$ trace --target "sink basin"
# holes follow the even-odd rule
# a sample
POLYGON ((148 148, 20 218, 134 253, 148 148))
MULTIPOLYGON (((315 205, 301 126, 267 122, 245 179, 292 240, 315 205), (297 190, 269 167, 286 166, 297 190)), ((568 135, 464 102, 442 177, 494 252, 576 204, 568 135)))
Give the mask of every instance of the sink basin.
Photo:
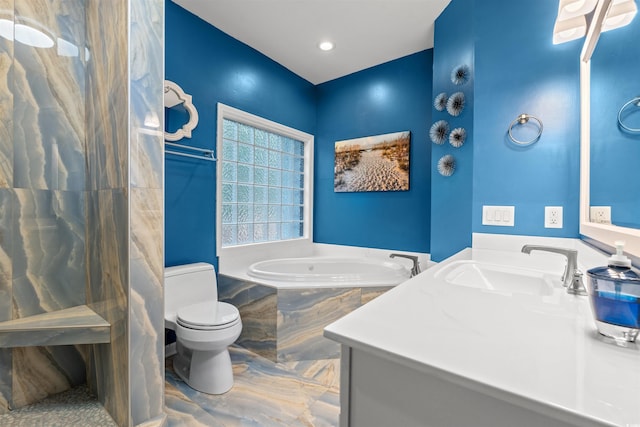
POLYGON ((436 273, 435 277, 439 277, 449 284, 505 293, 514 293, 536 295, 550 295, 556 287, 561 286, 559 276, 542 271, 470 260, 454 262, 440 271, 436 273))

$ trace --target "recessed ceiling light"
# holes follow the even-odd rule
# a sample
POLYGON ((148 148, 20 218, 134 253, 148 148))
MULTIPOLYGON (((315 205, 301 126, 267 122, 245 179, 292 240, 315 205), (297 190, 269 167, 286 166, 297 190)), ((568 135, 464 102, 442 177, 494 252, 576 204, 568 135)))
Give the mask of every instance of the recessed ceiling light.
POLYGON ((332 42, 328 41, 322 41, 318 46, 321 50, 325 51, 329 51, 333 49, 334 48, 334 44, 332 42))

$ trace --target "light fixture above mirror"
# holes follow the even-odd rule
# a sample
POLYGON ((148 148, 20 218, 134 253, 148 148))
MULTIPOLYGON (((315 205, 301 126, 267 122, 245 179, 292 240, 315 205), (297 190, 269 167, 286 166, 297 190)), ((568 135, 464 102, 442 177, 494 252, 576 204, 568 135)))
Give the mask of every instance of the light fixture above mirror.
POLYGON ((598 0, 560 0, 559 2, 558 21, 568 20, 580 16, 584 16, 590 13, 594 10, 598 0))
POLYGON ((587 31, 587 21, 584 15, 562 20, 557 20, 554 26, 553 37, 553 44, 558 44, 581 38, 585 36, 587 31))
POLYGON ((634 0, 559 0, 558 14, 553 31, 553 43, 558 44, 578 39, 585 36, 590 29, 594 27, 596 34, 628 25, 633 19, 637 12, 637 7, 634 0))
POLYGON ((637 6, 634 0, 614 0, 611 5, 606 17, 602 25, 601 31, 604 32, 614 29, 623 27, 629 24, 633 19, 637 13, 637 6))

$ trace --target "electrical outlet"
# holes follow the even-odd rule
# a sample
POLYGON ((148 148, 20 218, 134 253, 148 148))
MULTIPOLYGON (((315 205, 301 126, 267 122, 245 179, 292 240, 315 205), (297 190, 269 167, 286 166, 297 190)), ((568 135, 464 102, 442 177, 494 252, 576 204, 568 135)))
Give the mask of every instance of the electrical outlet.
POLYGON ((590 206, 590 221, 595 223, 610 224, 611 222, 611 206, 590 206))
POLYGON ((545 228, 563 228, 563 210, 562 206, 545 206, 545 228))

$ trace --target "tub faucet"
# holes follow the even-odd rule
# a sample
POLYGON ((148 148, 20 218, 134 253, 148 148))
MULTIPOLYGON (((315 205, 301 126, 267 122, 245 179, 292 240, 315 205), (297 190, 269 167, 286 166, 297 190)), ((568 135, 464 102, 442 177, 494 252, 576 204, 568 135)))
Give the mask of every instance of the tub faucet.
POLYGON ((390 258, 400 257, 410 259, 413 263, 413 265, 411 271, 411 276, 409 277, 413 277, 417 275, 421 272, 419 265, 418 258, 418 256, 408 255, 395 253, 391 253, 393 254, 390 254, 390 258))
POLYGON ((535 250, 555 253, 563 255, 567 258, 567 263, 562 278, 563 286, 567 288, 567 293, 578 295, 587 295, 587 292, 582 280, 583 273, 578 269, 577 258, 577 250, 547 246, 537 245, 523 245, 521 252, 528 254, 535 250))

